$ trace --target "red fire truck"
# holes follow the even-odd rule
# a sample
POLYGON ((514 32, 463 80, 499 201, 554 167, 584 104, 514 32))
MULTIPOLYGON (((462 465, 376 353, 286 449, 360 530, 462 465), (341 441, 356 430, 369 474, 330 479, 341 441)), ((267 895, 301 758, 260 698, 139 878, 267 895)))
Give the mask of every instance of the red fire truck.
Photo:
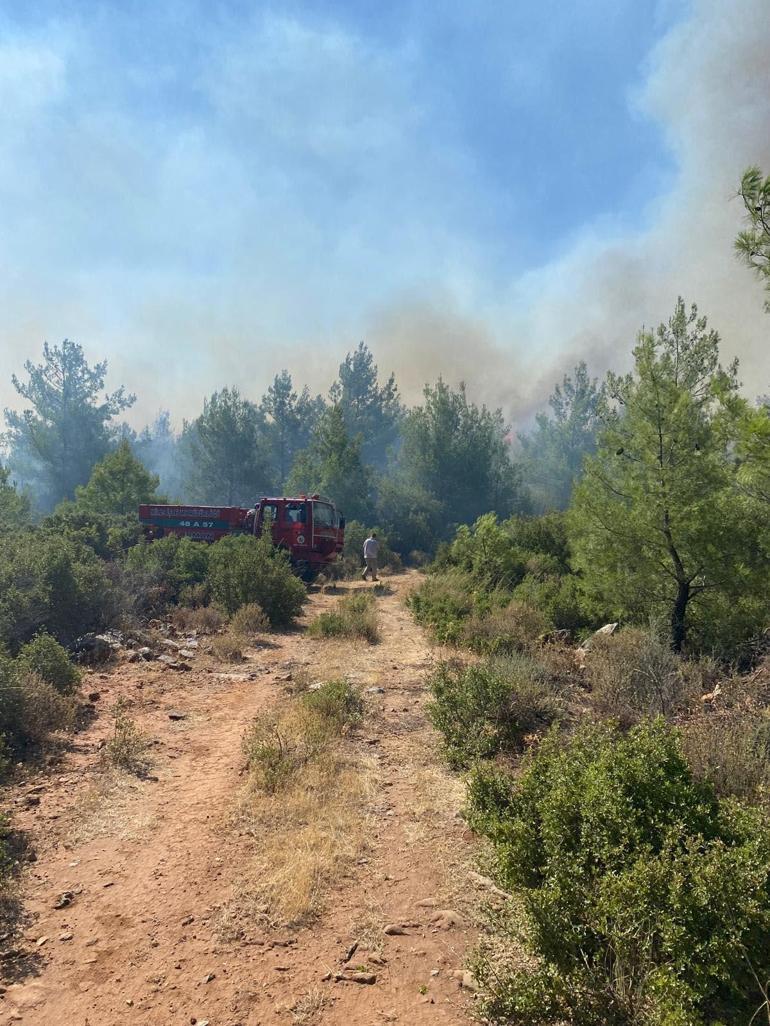
POLYGON ((343 550, 345 518, 331 500, 316 494, 310 496, 261 498, 253 508, 192 505, 143 504, 139 508, 139 518, 145 537, 151 539, 174 535, 212 542, 229 535, 245 533, 259 535, 269 517, 274 544, 288 551, 293 565, 301 576, 312 579, 316 574, 339 559, 343 550))

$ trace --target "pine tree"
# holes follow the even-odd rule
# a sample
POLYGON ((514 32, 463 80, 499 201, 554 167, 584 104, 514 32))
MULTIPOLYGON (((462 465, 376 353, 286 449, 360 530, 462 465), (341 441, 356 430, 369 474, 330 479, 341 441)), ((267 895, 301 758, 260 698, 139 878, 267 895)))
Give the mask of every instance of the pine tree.
POLYGON ((46 510, 62 499, 72 496, 76 487, 88 480, 93 466, 109 449, 117 432, 110 423, 111 419, 132 405, 136 397, 126 393, 123 387, 110 394, 102 395, 108 363, 102 362, 90 367, 80 345, 66 339, 59 345, 44 344, 42 364, 25 363, 28 380, 23 382, 14 374, 12 379, 16 392, 30 405, 21 412, 6 409, 5 416, 8 427, 6 442, 10 450, 10 465, 22 480, 33 488, 37 502, 46 510))
POLYGON ((719 364, 719 338, 693 306, 688 314, 681 298, 671 319, 654 333, 642 333, 634 350, 635 370, 624 377, 608 374, 605 422, 596 455, 587 460, 585 474, 576 488, 570 520, 576 566, 583 572, 587 586, 618 612, 639 618, 663 612, 669 620, 673 647, 680 651, 685 644, 691 603, 710 591, 736 592, 748 586, 743 572, 750 547, 748 510, 735 486, 735 465, 730 457, 723 413, 737 393, 737 364, 724 371, 719 364))

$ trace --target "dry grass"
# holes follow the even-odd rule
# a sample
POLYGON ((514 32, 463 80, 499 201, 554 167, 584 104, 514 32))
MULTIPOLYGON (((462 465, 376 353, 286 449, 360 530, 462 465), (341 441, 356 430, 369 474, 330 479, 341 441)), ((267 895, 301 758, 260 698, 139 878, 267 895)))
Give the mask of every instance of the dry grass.
POLYGON ((237 903, 258 913, 263 923, 273 926, 296 924, 310 920, 322 909, 327 890, 353 867, 368 843, 367 808, 374 790, 375 761, 354 749, 343 737, 350 724, 300 697, 287 700, 268 717, 259 719, 245 741, 251 769, 250 783, 241 806, 241 829, 253 838, 256 848, 248 880, 243 881, 237 903))
POLYGON ((317 986, 297 1000, 291 1009, 295 1026, 309 1026, 317 1021, 318 1015, 328 1003, 328 996, 317 986))
POLYGON ((195 608, 180 606, 173 610, 170 616, 170 620, 178 630, 184 632, 195 631, 201 634, 215 633, 225 622, 225 616, 216 608, 212 606, 199 606, 195 608))
POLYGON ((139 776, 145 775, 150 767, 150 761, 148 757, 149 740, 139 729, 136 723, 128 714, 126 705, 120 701, 115 705, 113 734, 109 739, 104 750, 104 757, 111 766, 139 776))
POLYGON ((153 824, 153 816, 144 804, 135 801, 146 786, 134 777, 114 771, 101 774, 69 811, 66 818, 64 844, 67 849, 74 849, 99 837, 112 836, 125 840, 135 840, 146 834, 153 824))

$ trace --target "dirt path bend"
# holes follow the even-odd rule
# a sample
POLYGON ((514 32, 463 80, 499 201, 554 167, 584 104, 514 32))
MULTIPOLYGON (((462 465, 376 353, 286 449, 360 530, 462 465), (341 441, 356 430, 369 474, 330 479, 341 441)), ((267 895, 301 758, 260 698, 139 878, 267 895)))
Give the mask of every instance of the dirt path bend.
MULTIPOLYGON (((433 659, 424 637, 403 606, 404 593, 416 582, 409 574, 390 579, 391 593, 377 598, 383 639, 378 646, 309 639, 302 631, 271 637, 269 645, 249 652, 247 662, 233 668, 200 654, 187 674, 153 664, 123 664, 107 672, 89 674, 84 686, 98 712, 59 765, 27 788, 14 809, 14 822, 29 833, 37 856, 24 877, 25 923, 13 956, 3 962, 9 982, 0 999, 0 1022, 23 1022, 29 1026, 200 1025, 427 1023, 458 1024, 468 1022, 467 996, 451 973, 460 968, 472 935, 464 910, 469 845, 459 813, 460 785, 442 768, 424 710, 426 673, 433 659), (236 931, 224 928, 254 857, 255 840, 240 828, 236 811, 245 783, 241 738, 253 716, 283 695, 289 676, 323 680, 345 674, 366 691, 367 717, 355 740, 374 769, 374 793, 368 809, 369 845, 352 873, 333 886, 317 919, 297 929, 267 929, 255 921, 236 931), (153 739, 151 778, 105 773, 100 749, 112 728, 111 710, 117 698, 124 698, 142 731, 153 739), (374 984, 333 981, 355 944, 348 966, 363 966, 377 977, 374 984), (405 932, 385 936, 388 923, 405 932), (433 922, 441 910, 455 913, 433 922)), ((336 602, 338 594, 312 594, 305 619, 336 602)))

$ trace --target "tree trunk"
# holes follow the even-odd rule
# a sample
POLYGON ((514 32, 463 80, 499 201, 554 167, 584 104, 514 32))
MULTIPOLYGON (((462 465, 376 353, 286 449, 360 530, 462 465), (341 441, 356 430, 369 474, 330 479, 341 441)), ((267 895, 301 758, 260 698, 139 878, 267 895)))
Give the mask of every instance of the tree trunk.
POLYGON ((671 619, 672 642, 672 649, 678 653, 682 651, 686 638, 686 611, 690 596, 690 581, 679 581, 678 588, 671 619))

